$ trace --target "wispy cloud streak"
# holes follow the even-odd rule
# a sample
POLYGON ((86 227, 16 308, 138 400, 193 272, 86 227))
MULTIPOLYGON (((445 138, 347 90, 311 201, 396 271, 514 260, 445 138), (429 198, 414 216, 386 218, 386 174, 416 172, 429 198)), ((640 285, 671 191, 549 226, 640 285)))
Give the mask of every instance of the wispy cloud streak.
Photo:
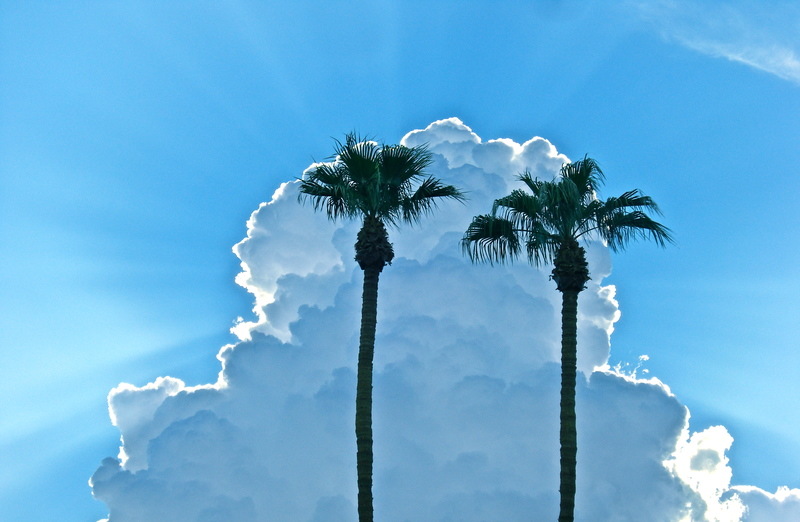
POLYGON ((643 20, 652 25, 666 38, 706 55, 741 63, 800 85, 800 4, 784 2, 732 2, 727 4, 666 0, 654 2, 636 2, 636 10, 643 20))

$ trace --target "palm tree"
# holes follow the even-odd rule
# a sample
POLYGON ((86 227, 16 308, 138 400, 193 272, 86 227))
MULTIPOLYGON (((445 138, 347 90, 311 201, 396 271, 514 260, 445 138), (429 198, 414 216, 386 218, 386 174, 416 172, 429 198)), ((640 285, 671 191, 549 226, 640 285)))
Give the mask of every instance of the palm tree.
POLYGON ((373 521, 372 488, 372 378, 379 275, 387 264, 391 264, 394 254, 392 245, 389 241, 386 225, 397 226, 402 222, 414 224, 435 208, 439 199, 448 198, 461 201, 465 197, 460 190, 426 174, 425 170, 432 162, 432 154, 424 147, 409 148, 401 145, 379 145, 373 141, 361 139, 350 133, 343 144, 337 140, 332 162, 318 165, 300 182, 300 200, 311 200, 315 210, 324 210, 331 220, 362 218, 362 225, 355 244, 355 258, 364 273, 357 379, 355 426, 357 446, 358 508, 360 522, 373 521))
POLYGON ((604 240, 613 251, 622 251, 631 240, 649 237, 662 247, 673 241, 669 229, 649 217, 647 211, 660 214, 656 202, 636 189, 603 201, 597 198, 596 191, 605 178, 595 160, 586 157, 582 160, 563 165, 559 176, 550 182, 534 179, 528 171, 518 177, 531 192, 519 189, 495 201, 491 213, 474 217, 462 240, 462 248, 473 261, 503 262, 518 257, 524 249, 530 263, 537 266, 553 263, 552 277, 562 295, 562 331, 560 415, 560 507, 559 522, 573 521, 576 481, 577 435, 575 405, 575 394, 577 367, 577 298, 590 278, 585 252, 578 240, 596 238, 604 240))

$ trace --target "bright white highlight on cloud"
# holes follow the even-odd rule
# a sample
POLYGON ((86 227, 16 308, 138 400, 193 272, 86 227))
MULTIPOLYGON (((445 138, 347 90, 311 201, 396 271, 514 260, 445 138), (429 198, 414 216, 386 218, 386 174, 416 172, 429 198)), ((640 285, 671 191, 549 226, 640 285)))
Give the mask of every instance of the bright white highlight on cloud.
MULTIPOLYGON (((340 252, 336 250, 329 239, 336 229, 330 222, 323 222, 308 209, 297 204, 293 181, 282 184, 275 192, 270 203, 262 203, 258 210, 252 214, 247 224, 247 238, 234 246, 234 252, 242 261, 241 265, 243 270, 236 278, 236 282, 254 295, 256 322, 238 321, 232 331, 242 340, 250 340, 253 331, 268 334, 288 342, 291 338, 289 324, 297 318, 298 305, 287 305, 286 286, 278 285, 282 277, 293 276, 309 281, 318 276, 341 275, 344 267, 340 252), (302 246, 315 246, 314 255, 308 255, 308 250, 302 246), (282 299, 282 305, 272 306, 278 299, 282 299), (253 260, 258 259, 258 263, 247 263, 248 259, 253 260), (287 197, 287 191, 292 192, 292 197, 287 197)), ((294 299, 311 299, 318 304, 329 304, 322 295, 308 297, 307 293, 313 293, 317 285, 310 283, 295 295, 294 299)))
MULTIPOLYGON (((727 494, 732 476, 732 472, 724 452, 730 449, 733 439, 723 426, 715 426, 689 436, 687 429, 683 433, 673 458, 665 464, 671 470, 696 492, 706 504, 705 521, 722 522, 741 519, 745 512, 745 507, 737 493, 727 494)), ((704 511, 701 507, 698 511, 704 511)))
MULTIPOLYGON (((455 117, 409 133, 402 141, 410 146, 427 142, 436 156, 432 174, 469 192, 467 204, 447 203, 418 227, 390 231, 397 258, 381 275, 375 365, 375 505, 377 521, 505 521, 554 520, 557 514, 560 298, 546 270, 537 270, 522 262, 509 266, 475 266, 462 256, 457 243, 473 215, 486 212, 494 199, 517 187, 514 176, 523 169, 550 178, 566 159, 545 139, 535 138, 521 145, 505 139, 485 141, 455 117)), ((358 223, 337 224, 297 202, 297 182, 288 182, 254 212, 247 225, 247 238, 234 247, 244 270, 236 280, 256 297, 256 320, 235 326, 241 342, 222 348, 219 382, 192 389, 167 376, 139 389, 124 383, 109 393, 110 415, 123 436, 119 459, 107 458, 92 478, 93 494, 108 505, 111 521, 271 521, 332 522, 356 519, 354 412, 355 370, 360 308, 361 274, 352 257, 358 223)), ((610 253, 599 243, 588 246, 592 280, 580 297, 579 352, 578 420, 579 428, 577 520, 653 521, 758 520, 756 512, 791 521, 800 517, 798 490, 779 490, 774 496, 755 488, 730 486, 731 473, 725 454, 733 440, 722 426, 691 435, 687 410, 661 381, 637 377, 645 355, 632 372, 608 368, 610 336, 620 315, 613 287, 601 284, 611 270, 610 253)))
POLYGON ((800 24, 800 6, 795 2, 771 2, 767 8, 763 2, 745 1, 741 0, 723 3, 715 2, 692 2, 684 0, 639 2, 636 5, 640 14, 668 37, 692 49, 711 56, 724 58, 747 65, 796 83, 800 83, 800 37, 798 31, 800 24))

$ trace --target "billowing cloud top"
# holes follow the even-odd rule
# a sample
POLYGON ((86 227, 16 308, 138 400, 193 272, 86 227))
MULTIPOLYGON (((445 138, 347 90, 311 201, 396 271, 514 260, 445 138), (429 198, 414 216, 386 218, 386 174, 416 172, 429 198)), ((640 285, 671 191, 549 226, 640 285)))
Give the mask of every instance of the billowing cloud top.
MULTIPOLYGON (((459 120, 451 117, 405 135, 401 143, 411 146, 426 144, 436 156, 430 173, 469 192, 467 204, 447 203, 418 227, 389 230, 397 257, 381 276, 375 362, 375 519, 390 521, 511 521, 556 519, 558 496, 558 417, 560 298, 547 274, 524 263, 491 267, 472 264, 462 256, 457 243, 473 215, 487 212, 493 200, 516 187, 515 175, 526 168, 539 177, 552 177, 566 159, 544 138, 534 138, 521 145, 507 139, 484 141, 459 120)), ((169 520, 330 522, 356 519, 355 440, 353 430, 356 358, 362 276, 352 257, 358 223, 335 223, 297 203, 297 182, 287 182, 250 216, 247 238, 233 248, 244 268, 236 281, 255 296, 255 321, 240 320, 234 329, 241 341, 219 351, 222 368, 217 383, 191 388, 167 376, 139 389, 123 383, 109 394, 110 417, 123 436, 119 458, 107 458, 91 479, 94 495, 108 505, 112 522, 169 520)), ((800 491, 783 489, 772 495, 753 487, 730 487, 731 472, 724 454, 733 440, 722 426, 690 435, 687 409, 656 379, 645 380, 608 368, 610 337, 619 314, 614 287, 601 285, 611 268, 607 248, 597 243, 587 245, 592 279, 580 297, 578 415, 579 433, 577 521, 792 520, 800 516, 800 491)))

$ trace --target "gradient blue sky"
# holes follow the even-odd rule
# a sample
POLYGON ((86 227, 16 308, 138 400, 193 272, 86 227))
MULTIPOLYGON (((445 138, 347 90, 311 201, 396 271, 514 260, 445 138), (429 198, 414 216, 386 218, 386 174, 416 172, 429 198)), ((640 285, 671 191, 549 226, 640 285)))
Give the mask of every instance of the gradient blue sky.
POLYGON ((616 2, 602 7, 567 1, 401 2, 41 2, 0 1, 0 286, 0 345, 5 363, 0 412, 0 511, 11 520, 95 520, 107 514, 104 506, 92 499, 86 482, 102 458, 117 453, 118 432, 109 424, 105 394, 121 381, 142 385, 167 373, 193 385, 216 380, 218 347, 234 339, 228 332, 236 316, 250 317, 251 296, 232 282, 240 267, 230 248, 244 236, 246 219, 276 188, 331 152, 331 139, 353 129, 391 142, 438 119, 457 116, 485 139, 507 137, 521 143, 538 134, 574 160, 587 154, 599 160, 608 177, 606 195, 637 187, 657 198, 678 244, 665 251, 641 244, 614 258, 613 283, 623 315, 612 338, 612 362, 630 362, 647 353, 649 374, 662 379, 692 411, 692 429, 723 423, 735 439, 730 455, 734 481, 773 490, 779 485, 800 486, 800 393, 798 200, 800 153, 800 8, 790 2, 729 2, 724 9, 711 2, 616 2))

